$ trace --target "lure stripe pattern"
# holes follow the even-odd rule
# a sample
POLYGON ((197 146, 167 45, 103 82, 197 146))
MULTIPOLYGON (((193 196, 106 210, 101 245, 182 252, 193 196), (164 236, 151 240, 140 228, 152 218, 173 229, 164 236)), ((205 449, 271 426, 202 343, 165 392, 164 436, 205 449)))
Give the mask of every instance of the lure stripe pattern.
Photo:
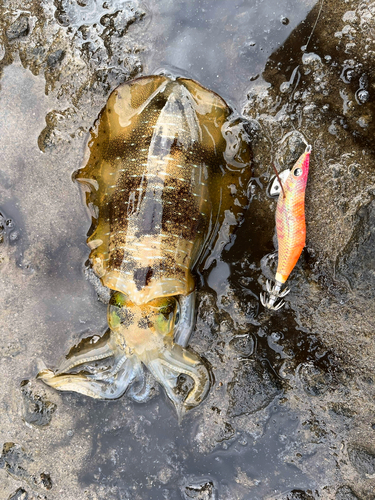
POLYGON ((311 148, 307 148, 296 163, 287 178, 283 186, 284 192, 280 193, 277 205, 276 214, 276 227, 278 243, 278 266, 275 279, 281 283, 285 283, 296 264, 300 256, 305 245, 306 232, 305 217, 305 192, 309 168, 309 161, 311 148))

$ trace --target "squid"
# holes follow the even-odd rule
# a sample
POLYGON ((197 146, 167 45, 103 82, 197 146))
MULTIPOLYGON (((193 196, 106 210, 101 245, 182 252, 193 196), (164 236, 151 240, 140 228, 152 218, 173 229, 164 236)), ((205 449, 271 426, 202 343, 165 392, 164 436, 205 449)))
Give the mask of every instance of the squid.
POLYGON ((90 267, 103 286, 110 290, 107 318, 109 328, 104 335, 93 335, 72 348, 55 370, 42 365, 38 377, 49 386, 62 391, 74 391, 97 399, 117 399, 125 393, 137 400, 147 397, 147 369, 161 385, 180 416, 201 403, 207 395, 212 383, 210 368, 203 358, 188 346, 195 325, 195 294, 199 272, 212 263, 212 254, 219 251, 227 242, 231 232, 241 221, 248 204, 247 186, 251 177, 251 139, 244 120, 236 116, 220 96, 191 79, 152 75, 126 82, 113 91, 90 132, 83 165, 73 176, 80 187, 92 221, 87 240, 90 267), (183 377, 189 383, 181 384, 183 377))

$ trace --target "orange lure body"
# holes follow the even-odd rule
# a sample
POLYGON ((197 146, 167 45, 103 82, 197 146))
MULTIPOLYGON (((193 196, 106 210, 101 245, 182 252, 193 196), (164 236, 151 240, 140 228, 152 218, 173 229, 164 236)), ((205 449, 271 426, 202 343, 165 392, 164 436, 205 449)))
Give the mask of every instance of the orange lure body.
POLYGON ((278 265, 275 280, 281 284, 285 283, 296 264, 300 256, 305 245, 306 232, 305 217, 305 192, 309 168, 309 162, 311 147, 307 147, 305 152, 301 156, 295 164, 283 185, 283 190, 279 195, 276 212, 276 227, 278 243, 278 265))

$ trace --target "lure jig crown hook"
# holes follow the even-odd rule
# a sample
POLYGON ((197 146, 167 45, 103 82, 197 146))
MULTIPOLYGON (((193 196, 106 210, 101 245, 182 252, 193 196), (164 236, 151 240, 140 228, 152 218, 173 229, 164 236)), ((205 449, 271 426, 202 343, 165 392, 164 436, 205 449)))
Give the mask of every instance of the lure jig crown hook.
MULTIPOLYGON (((305 205, 305 192, 307 179, 309 168, 309 159, 312 148, 311 145, 307 145, 305 151, 300 157, 292 169, 286 174, 286 178, 282 179, 281 190, 278 199, 276 211, 276 228, 278 244, 278 265, 275 277, 275 285, 272 287, 271 283, 267 280, 266 285, 267 292, 260 295, 260 300, 263 306, 272 310, 280 310, 286 302, 277 300, 284 297, 290 292, 288 288, 281 291, 282 286, 287 280, 298 260, 305 245, 306 232, 304 203, 305 205)), ((280 182, 280 176, 278 176, 280 182)))

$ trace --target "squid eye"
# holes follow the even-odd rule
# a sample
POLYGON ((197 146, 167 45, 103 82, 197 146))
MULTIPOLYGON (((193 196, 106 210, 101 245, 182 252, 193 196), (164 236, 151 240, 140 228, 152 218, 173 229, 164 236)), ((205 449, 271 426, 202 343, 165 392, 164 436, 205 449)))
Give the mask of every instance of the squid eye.
POLYGON ((123 293, 119 292, 116 291, 116 292, 112 294, 109 304, 115 306, 119 307, 123 307, 125 305, 129 302, 127 298, 123 293))
POLYGON ((119 314, 118 315, 118 311, 111 308, 108 315, 108 323, 110 327, 111 330, 115 330, 116 328, 120 326, 121 322, 121 318, 119 314))
POLYGON ((127 327, 132 323, 133 315, 130 308, 132 304, 125 295, 119 292, 115 292, 112 296, 109 303, 107 319, 108 319, 108 324, 111 330, 115 330, 121 326, 127 327))
POLYGON ((302 175, 302 169, 300 168, 296 168, 298 169, 295 169, 293 173, 294 175, 294 176, 298 177, 298 176, 302 175))
POLYGON ((155 310, 155 317, 154 324, 157 331, 163 335, 167 335, 172 331, 174 326, 178 320, 177 316, 179 315, 179 308, 177 300, 173 297, 163 297, 154 300, 148 303, 151 308, 155 310))
POLYGON ((119 308, 114 306, 109 306, 107 318, 110 329, 114 331, 120 327, 125 328, 129 328, 133 324, 134 320, 134 315, 132 311, 126 307, 119 308))
POLYGON ((173 313, 171 313, 169 317, 166 317, 164 313, 159 313, 156 318, 154 323, 156 330, 160 333, 164 335, 166 335, 171 332, 173 325, 173 313))

